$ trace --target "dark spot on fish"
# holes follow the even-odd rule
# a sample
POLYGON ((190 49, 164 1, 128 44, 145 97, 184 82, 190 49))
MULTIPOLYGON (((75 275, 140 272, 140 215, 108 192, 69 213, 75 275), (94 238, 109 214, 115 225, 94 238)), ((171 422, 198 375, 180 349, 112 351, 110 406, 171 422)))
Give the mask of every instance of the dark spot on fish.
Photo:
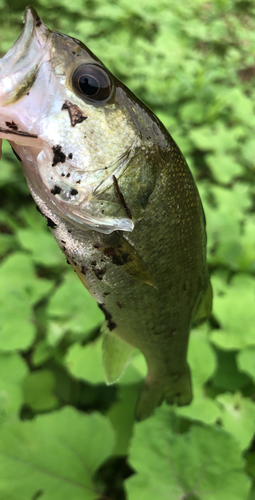
POLYGON ((73 232, 70 230, 68 230, 68 233, 71 234, 73 232))
POLYGON ((67 173, 66 176, 66 178, 69 178, 70 177, 70 173, 67 173))
POLYGON ((66 261, 68 265, 71 265, 70 261, 66 258, 66 261))
POLYGON ((67 243, 63 240, 60 241, 64 244, 67 243))
POLYGON ((101 269, 98 269, 93 267, 93 271, 98 279, 101 281, 102 280, 105 273, 106 273, 106 269, 105 267, 101 269))
POLYGON ((51 229, 55 229, 57 226, 58 225, 54 223, 50 218, 46 216, 47 224, 47 226, 51 228, 51 229))
POLYGON ((122 193, 118 183, 117 179, 114 174, 113 176, 113 180, 115 188, 117 195, 118 198, 120 202, 124 208, 127 216, 128 217, 131 219, 132 219, 132 215, 131 211, 128 206, 125 200, 123 193, 122 193))
POLYGON ((65 253, 66 250, 66 247, 64 245, 62 249, 65 253))
POLYGON ((73 260, 74 265, 77 265, 76 261, 73 260))
POLYGON ((115 322, 112 321, 112 316, 105 308, 103 303, 99 303, 98 306, 101 309, 105 316, 106 322, 107 320, 107 325, 110 331, 112 331, 117 326, 115 322))
POLYGON ((187 289, 186 283, 184 283, 183 288, 184 291, 188 290, 187 289))
POLYGON ((74 196, 78 194, 78 190, 77 190, 73 188, 74 189, 71 189, 70 193, 73 197, 74 196))
POLYGON ((17 130, 7 129, 0 127, 0 132, 2 132, 6 134, 11 134, 24 137, 34 138, 38 138, 39 137, 35 134, 31 134, 27 132, 19 131, 17 130))
POLYGON ((104 254, 110 258, 112 259, 113 264, 121 266, 131 261, 132 260, 129 254, 127 253, 123 253, 120 251, 119 250, 118 255, 113 247, 108 247, 103 250, 104 254))
POLYGON ((69 153, 68 158, 71 159, 73 158, 73 154, 71 153, 69 153))
POLYGON ((16 125, 14 121, 10 122, 6 121, 8 122, 5 122, 6 126, 11 129, 16 131, 18 130, 18 126, 16 125))
POLYGON ((93 244, 94 248, 98 249, 99 247, 100 249, 100 245, 98 244, 94 244, 94 246, 93 244))
POLYGON ((77 184, 80 184, 81 182, 81 180, 76 181, 77 184))
POLYGON ((102 214, 106 213, 105 212, 105 210, 102 210, 102 214))
POLYGON ((103 295, 106 296, 110 295, 110 292, 104 292, 103 295))
POLYGON ((65 177, 65 174, 63 173, 60 174, 62 175, 60 176, 65 177))
POLYGON ((124 306, 119 302, 117 302, 118 307, 121 308, 124 306))
POLYGON ((116 255, 115 250, 113 247, 106 247, 104 250, 104 254, 110 257, 112 257, 116 255))
POLYGON ((51 190, 51 193, 54 195, 60 194, 62 190, 59 186, 55 185, 51 190))
POLYGON ((88 268, 84 266, 82 266, 81 269, 82 274, 86 275, 86 274, 88 270, 88 268))
POLYGON ((53 167, 59 163, 64 163, 66 159, 66 155, 61 151, 62 147, 59 145, 57 145, 52 147, 53 153, 53 161, 52 165, 53 167))
POLYGON ((38 27, 42 25, 42 22, 40 18, 38 17, 40 16, 37 16, 36 21, 36 26, 38 27))
POLYGON ((97 264, 95 260, 94 259, 91 263, 92 266, 96 266, 96 264, 97 264))
POLYGON ((27 92, 27 96, 29 96, 30 92, 27 92))
POLYGON ((18 160, 19 162, 23 162, 22 161, 21 159, 12 146, 11 147, 13 152, 15 156, 18 160))
POLYGON ((73 127, 77 124, 82 123, 85 119, 86 121, 87 117, 80 109, 77 105, 72 103, 69 101, 65 101, 61 109, 63 110, 67 110, 68 111, 71 123, 72 128, 73 127))

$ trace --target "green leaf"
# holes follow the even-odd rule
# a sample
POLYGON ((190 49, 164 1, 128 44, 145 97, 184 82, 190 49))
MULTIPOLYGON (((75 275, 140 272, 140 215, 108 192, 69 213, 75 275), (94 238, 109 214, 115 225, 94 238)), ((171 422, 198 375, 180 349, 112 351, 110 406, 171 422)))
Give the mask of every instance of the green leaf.
POLYGON ((26 364, 18 354, 10 354, 0 353, 0 425, 5 420, 14 415, 17 416, 23 402, 23 398, 22 383, 27 374, 27 368, 26 364))
POLYGON ((241 349, 246 346, 255 344, 254 330, 255 316, 255 280, 250 276, 242 274, 237 274, 231 281, 230 285, 226 285, 222 280, 213 277, 212 281, 214 292, 214 313, 220 324, 221 328, 212 332, 210 338, 213 343, 221 349, 236 350, 241 349))
POLYGON ((0 497, 15 500, 26 500, 42 496, 46 500, 63 500, 63 498, 72 498, 76 500, 96 500, 101 496, 94 480, 95 472, 110 454, 113 447, 114 439, 113 431, 107 419, 101 415, 95 413, 90 415, 80 413, 71 407, 67 407, 57 412, 38 417, 34 421, 14 423, 0 427, 0 466, 1 470, 0 487, 0 497))
POLYGON ((250 444, 254 434, 255 418, 255 404, 247 398, 242 397, 240 393, 233 394, 224 394, 220 395, 216 398, 221 408, 221 414, 220 419, 225 429, 236 437, 236 439, 239 443, 241 450, 246 449, 250 444))
POLYGON ((34 340, 36 330, 34 322, 34 313, 31 306, 48 294, 53 285, 51 281, 37 278, 30 258, 26 254, 18 253, 14 253, 4 260, 0 268, 0 348, 5 351, 28 348, 34 340))
POLYGON ((213 155, 207 155, 206 160, 212 171, 215 180, 221 183, 229 183, 236 176, 241 175, 243 171, 242 166, 237 163, 236 162, 233 157, 227 155, 221 154, 217 154, 213 155))
POLYGON ((126 485, 129 500, 160 500, 190 498, 208 500, 238 500, 247 498, 250 486, 250 481, 243 471, 244 462, 241 456, 239 447, 234 437, 217 427, 202 427, 193 425, 186 434, 180 434, 174 430, 174 424, 171 420, 171 412, 164 407, 157 411, 155 416, 135 426, 135 432, 130 449, 130 463, 137 473, 126 481, 126 485))
POLYGON ((50 318, 54 319, 54 322, 59 324, 59 325, 62 330, 62 336, 67 332, 71 331, 75 338, 85 338, 89 336, 93 330, 97 329, 102 325, 104 318, 102 311, 98 307, 97 302, 93 299, 89 293, 78 279, 74 272, 68 271, 65 275, 64 282, 59 286, 54 295, 50 299, 47 312, 50 318))
MULTIPOLYGON (((217 350, 217 354, 218 362, 217 370, 213 377, 213 385, 217 388, 224 390, 231 391, 235 391, 246 386, 250 384, 250 379, 242 372, 238 371, 236 359, 236 352, 230 351, 225 351, 217 350)), ((238 354, 237 359, 238 361, 238 354)))
POLYGON ((52 372, 48 370, 41 370, 35 372, 29 373, 23 383, 24 402, 30 406, 33 410, 38 411, 43 411, 50 410, 56 407, 58 403, 58 400, 54 393, 56 383, 54 376, 52 372))
POLYGON ((139 392, 141 388, 141 384, 132 384, 128 385, 119 385, 118 392, 117 402, 113 404, 107 414, 107 415, 111 422, 116 433, 116 442, 113 450, 113 454, 123 456, 128 455, 130 441, 133 429, 135 412, 135 408, 139 392))
POLYGON ((240 370, 245 373, 251 377, 254 383, 255 383, 255 346, 250 346, 243 349, 242 350, 237 356, 237 364, 240 370))
POLYGON ((66 260, 65 256, 61 252, 54 238, 48 229, 48 232, 46 229, 39 231, 38 228, 33 230, 34 229, 18 229, 17 234, 18 238, 21 245, 24 249, 29 251, 32 255, 31 256, 33 261, 38 264, 42 264, 48 266, 56 266, 61 265, 65 266, 66 260))
POLYGON ((97 384, 101 383, 105 383, 105 380, 102 362, 102 337, 101 339, 89 343, 83 346, 77 343, 70 347, 70 348, 65 359, 65 364, 69 371, 74 377, 85 380, 87 382, 97 384))

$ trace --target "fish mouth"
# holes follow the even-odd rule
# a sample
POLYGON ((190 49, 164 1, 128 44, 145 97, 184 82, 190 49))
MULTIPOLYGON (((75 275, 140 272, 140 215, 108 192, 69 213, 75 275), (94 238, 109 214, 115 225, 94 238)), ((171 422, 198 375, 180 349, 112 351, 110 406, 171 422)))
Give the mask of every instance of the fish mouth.
POLYGON ((27 8, 24 14, 24 20, 25 24, 24 28, 22 32, 16 41, 11 48, 0 61, 0 78, 3 78, 6 74, 10 73, 10 71, 18 62, 24 58, 24 54, 28 51, 32 39, 34 35, 34 31, 36 26, 37 20, 41 21, 38 15, 33 7, 27 7, 27 8))
POLYGON ((33 7, 27 7, 24 16, 25 25, 21 34, 13 45, 0 61, 0 144, 2 139, 6 139, 24 145, 32 145, 33 141, 39 148, 39 143, 36 134, 30 133, 26 125, 20 112, 15 112, 15 104, 23 97, 28 94, 35 81, 39 65, 49 45, 49 36, 50 30, 44 25, 33 7))

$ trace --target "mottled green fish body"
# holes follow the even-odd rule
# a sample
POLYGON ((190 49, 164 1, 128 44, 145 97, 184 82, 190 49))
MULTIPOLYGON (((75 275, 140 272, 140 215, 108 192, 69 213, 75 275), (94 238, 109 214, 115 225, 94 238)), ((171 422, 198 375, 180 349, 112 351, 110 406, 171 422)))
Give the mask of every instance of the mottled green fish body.
POLYGON ((196 186, 183 155, 164 127, 151 111, 105 68, 103 64, 82 44, 76 40, 48 29, 31 7, 25 13, 25 27, 21 36, 0 63, 0 137, 8 139, 20 159, 33 197, 41 212, 47 219, 56 240, 89 292, 97 301, 106 318, 103 345, 103 362, 107 383, 113 383, 122 375, 134 347, 141 349, 147 361, 148 372, 136 409, 137 420, 145 419, 164 399, 170 404, 184 405, 190 403, 192 396, 189 368, 186 359, 189 334, 192 323, 198 323, 210 316, 212 297, 206 261, 206 238, 204 213, 196 186))

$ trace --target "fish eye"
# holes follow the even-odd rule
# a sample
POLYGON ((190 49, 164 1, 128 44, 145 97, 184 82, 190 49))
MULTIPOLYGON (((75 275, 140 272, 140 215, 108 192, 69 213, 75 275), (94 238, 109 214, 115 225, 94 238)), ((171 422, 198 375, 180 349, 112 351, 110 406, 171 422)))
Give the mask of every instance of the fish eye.
POLYGON ((90 64, 84 64, 76 68, 72 76, 72 83, 74 88, 83 96, 90 100, 99 101, 103 101, 107 99, 111 93, 112 85, 110 78, 107 72, 102 68, 96 65, 90 64))

